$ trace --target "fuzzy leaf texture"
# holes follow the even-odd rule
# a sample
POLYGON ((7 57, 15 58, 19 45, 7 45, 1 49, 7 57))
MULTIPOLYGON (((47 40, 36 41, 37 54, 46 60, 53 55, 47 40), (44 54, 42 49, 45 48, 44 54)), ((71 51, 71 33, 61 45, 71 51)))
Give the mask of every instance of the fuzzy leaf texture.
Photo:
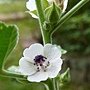
POLYGON ((8 56, 15 47, 18 42, 18 36, 19 38, 18 30, 17 26, 13 25, 10 25, 8 26, 1 22, 0 23, 0 69, 3 69, 1 68, 5 66, 3 66, 6 61, 6 60, 8 56))

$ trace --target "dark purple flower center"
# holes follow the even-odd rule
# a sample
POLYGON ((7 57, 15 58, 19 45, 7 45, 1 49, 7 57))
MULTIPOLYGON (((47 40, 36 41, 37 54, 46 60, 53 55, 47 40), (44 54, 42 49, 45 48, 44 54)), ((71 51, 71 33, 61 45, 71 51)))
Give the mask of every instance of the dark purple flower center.
POLYGON ((33 64, 37 66, 37 71, 40 71, 42 68, 46 73, 46 68, 49 66, 50 62, 49 61, 45 61, 47 58, 42 55, 37 55, 36 57, 35 55, 34 61, 36 62, 33 64), (45 62, 47 63, 44 63, 45 62))
POLYGON ((34 60, 36 64, 38 63, 42 63, 41 64, 46 61, 44 60, 47 59, 47 58, 41 55, 37 55, 37 57, 36 55, 34 60))

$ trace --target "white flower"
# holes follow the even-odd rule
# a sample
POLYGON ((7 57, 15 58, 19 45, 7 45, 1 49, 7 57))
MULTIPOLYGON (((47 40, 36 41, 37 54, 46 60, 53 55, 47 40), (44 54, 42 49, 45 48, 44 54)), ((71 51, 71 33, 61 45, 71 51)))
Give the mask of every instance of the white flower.
POLYGON ((26 4, 27 9, 30 9, 28 10, 32 11, 36 10, 36 7, 35 0, 29 0, 26 4))
POLYGON ((20 59, 19 64, 19 71, 20 71, 22 75, 26 75, 27 76, 27 80, 31 82, 38 82, 47 80, 49 78, 55 78, 58 74, 61 69, 62 61, 61 56, 61 52, 57 46, 56 45, 48 44, 44 45, 46 46, 42 46, 41 44, 35 43, 37 44, 32 44, 30 47, 25 49, 23 53, 23 57, 20 59))

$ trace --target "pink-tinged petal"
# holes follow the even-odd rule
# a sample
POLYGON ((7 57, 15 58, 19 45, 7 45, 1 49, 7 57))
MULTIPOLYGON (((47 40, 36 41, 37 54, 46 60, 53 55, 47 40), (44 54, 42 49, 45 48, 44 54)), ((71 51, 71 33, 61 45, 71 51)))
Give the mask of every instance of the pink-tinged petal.
POLYGON ((58 58, 60 59, 55 59, 57 60, 49 65, 51 65, 49 69, 48 67, 47 73, 48 72, 50 78, 55 78, 58 74, 61 69, 62 63, 62 59, 58 58))
POLYGON ((37 68, 34 64, 30 62, 24 57, 22 57, 19 62, 19 73, 20 71, 22 75, 30 75, 34 74, 37 70, 37 68))
POLYGON ((27 79, 27 80, 31 82, 37 82, 44 81, 48 79, 48 73, 43 71, 42 71, 35 73, 35 74, 30 76, 30 74, 27 79))
POLYGON ((50 44, 46 44, 44 47, 44 55, 47 59, 47 60, 51 62, 55 61, 55 59, 61 57, 61 52, 59 48, 55 45, 50 44))

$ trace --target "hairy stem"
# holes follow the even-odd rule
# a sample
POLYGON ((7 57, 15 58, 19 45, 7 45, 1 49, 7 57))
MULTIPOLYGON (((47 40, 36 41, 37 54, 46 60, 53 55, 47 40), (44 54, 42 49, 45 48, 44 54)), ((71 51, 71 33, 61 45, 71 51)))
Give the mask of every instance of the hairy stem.
POLYGON ((47 30, 44 30, 43 25, 45 21, 45 19, 43 9, 41 4, 41 0, 34 0, 36 1, 37 11, 39 19, 39 23, 40 27, 43 40, 43 42, 44 44, 49 43, 51 43, 51 37, 50 32, 49 34, 47 30))

